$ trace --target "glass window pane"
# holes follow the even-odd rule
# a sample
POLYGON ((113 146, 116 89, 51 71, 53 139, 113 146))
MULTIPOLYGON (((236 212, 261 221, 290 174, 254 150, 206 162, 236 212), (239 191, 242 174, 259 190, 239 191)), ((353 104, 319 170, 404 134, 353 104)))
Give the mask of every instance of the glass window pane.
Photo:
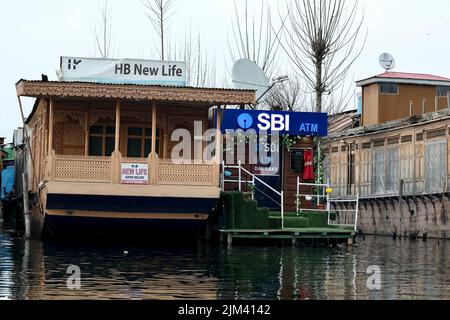
POLYGON ((103 140, 101 137, 90 137, 89 142, 89 155, 92 156, 102 156, 102 152, 103 140))
POLYGON ((115 135, 115 126, 107 126, 106 129, 106 134, 109 135, 115 135))
POLYGON ((103 126, 92 126, 90 129, 90 134, 103 134, 103 126))
POLYGON ((127 157, 134 157, 139 158, 142 156, 141 153, 142 141, 141 139, 137 139, 129 138, 128 140, 128 144, 127 157))
POLYGON ((387 171, 388 177, 388 190, 391 192, 398 192, 399 180, 399 150, 391 150, 388 152, 389 162, 389 166, 387 171))
POLYGON ((128 135, 135 136, 142 136, 143 130, 142 128, 137 128, 129 127, 128 130, 128 135))
POLYGON ((382 83, 380 86, 380 93, 385 94, 397 94, 398 92, 398 84, 388 83, 382 83))
POLYGON ((385 152, 383 151, 375 151, 373 155, 373 192, 376 194, 383 194, 385 191, 385 152))
POLYGON ((105 156, 111 156, 114 151, 115 145, 115 138, 109 137, 107 137, 105 143, 106 141, 106 152, 105 156))
POLYGON ((425 191, 428 193, 438 192, 442 192, 445 188, 445 183, 447 172, 447 142, 442 142, 440 143, 434 143, 426 145, 425 152, 425 174, 426 178, 425 185, 425 191))
POLYGON ((447 96, 447 92, 450 91, 450 87, 442 86, 438 86, 437 89, 437 96, 441 97, 445 97, 447 96))

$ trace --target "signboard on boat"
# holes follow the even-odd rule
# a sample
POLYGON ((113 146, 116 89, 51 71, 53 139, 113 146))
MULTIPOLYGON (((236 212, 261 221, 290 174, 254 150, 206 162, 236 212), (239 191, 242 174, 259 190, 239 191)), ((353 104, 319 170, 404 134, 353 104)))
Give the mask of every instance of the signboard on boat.
POLYGON ((249 110, 225 109, 222 125, 222 129, 225 133, 228 130, 236 130, 241 129, 245 131, 252 129, 258 133, 263 132, 270 134, 276 132, 282 135, 307 136, 326 137, 328 133, 328 117, 327 113, 288 112, 280 111, 267 111, 249 110))
POLYGON ((163 61, 124 59, 120 60, 114 59, 83 58, 71 57, 61 57, 60 70, 57 71, 59 81, 89 82, 100 83, 125 84, 158 85, 181 86, 186 86, 186 62, 163 61))
POLYGON ((126 163, 121 163, 121 184, 142 185, 149 185, 149 172, 147 164, 138 164, 126 163))

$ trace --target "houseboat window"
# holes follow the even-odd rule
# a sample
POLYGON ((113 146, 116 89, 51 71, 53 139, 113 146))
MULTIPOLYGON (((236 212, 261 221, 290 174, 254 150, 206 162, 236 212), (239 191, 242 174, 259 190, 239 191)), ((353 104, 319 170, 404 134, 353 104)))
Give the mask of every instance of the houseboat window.
POLYGON ((90 129, 89 140, 89 156, 111 156, 114 150, 115 144, 115 126, 100 125, 96 126, 92 126, 90 129))
POLYGON ((399 91, 398 84, 390 83, 381 83, 380 86, 380 93, 383 94, 398 94, 398 89, 399 91))
POLYGON ((440 97, 447 97, 447 93, 450 91, 450 87, 446 86, 438 86, 437 89, 437 96, 440 97))
POLYGON ((373 156, 373 193, 376 194, 383 194, 385 189, 385 163, 386 165, 385 158, 385 153, 384 149, 379 151, 374 151, 373 156))
POLYGON ((447 141, 440 141, 436 142, 428 143, 425 147, 425 191, 428 193, 440 192, 444 191, 445 186, 445 182, 447 174, 447 141))
POLYGON ((399 166, 400 165, 399 158, 399 150, 397 149, 393 149, 388 151, 387 152, 387 157, 388 161, 387 168, 387 191, 390 193, 394 193, 398 192, 399 182, 399 173, 400 169, 399 166))
MULTIPOLYGON (((127 152, 127 157, 142 158, 147 158, 151 151, 152 132, 151 128, 147 128, 129 127, 128 129, 127 152)), ((157 128, 156 146, 156 150, 160 149, 159 148, 159 131, 157 128)))

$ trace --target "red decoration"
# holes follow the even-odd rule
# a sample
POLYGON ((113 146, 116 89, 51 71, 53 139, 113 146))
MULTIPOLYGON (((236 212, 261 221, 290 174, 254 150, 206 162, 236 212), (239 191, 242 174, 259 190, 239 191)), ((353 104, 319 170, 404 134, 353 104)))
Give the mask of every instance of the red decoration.
POLYGON ((313 153, 312 150, 306 150, 304 153, 304 158, 305 164, 304 169, 303 180, 314 180, 314 166, 313 161, 314 161, 313 157, 313 153))

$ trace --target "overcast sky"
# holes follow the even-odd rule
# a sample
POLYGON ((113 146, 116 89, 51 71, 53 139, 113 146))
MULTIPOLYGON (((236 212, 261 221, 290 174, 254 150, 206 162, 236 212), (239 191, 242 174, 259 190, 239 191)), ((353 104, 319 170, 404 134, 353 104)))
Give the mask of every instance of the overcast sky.
MULTIPOLYGON (((21 125, 20 113, 16 97, 15 84, 19 79, 40 79, 42 74, 47 74, 51 80, 56 80, 55 70, 59 67, 59 56, 94 56, 96 52, 92 35, 92 30, 98 16, 99 0, 18 0, 16 1, 4 1, 0 15, 0 36, 1 41, 0 60, 1 69, 0 86, 1 107, 0 122, 0 135, 11 139, 13 130, 21 125)), ((356 63, 352 72, 356 80, 374 75, 383 71, 378 65, 378 57, 383 52, 391 52, 398 62, 395 71, 427 73, 450 77, 449 55, 450 51, 450 0, 360 0, 366 8, 366 17, 365 24, 368 29, 368 38, 363 53, 356 63)), ((216 58, 219 83, 225 76, 225 65, 228 58, 227 37, 230 33, 234 10, 232 0, 175 0, 174 6, 177 10, 172 19, 170 31, 172 39, 182 38, 186 28, 190 25, 194 34, 200 32, 203 43, 216 58)), ((157 59, 154 47, 156 43, 154 32, 143 12, 143 8, 140 0, 110 0, 113 6, 114 26, 114 40, 115 58, 136 58, 157 59)), ((285 8, 287 0, 271 0, 270 5, 276 10, 277 4, 285 8)), ((31 110, 32 101, 26 100, 26 113, 31 110)), ((257 4, 262 0, 249 0, 250 5, 257 4)), ((236 0, 241 3, 245 0, 236 0)))

